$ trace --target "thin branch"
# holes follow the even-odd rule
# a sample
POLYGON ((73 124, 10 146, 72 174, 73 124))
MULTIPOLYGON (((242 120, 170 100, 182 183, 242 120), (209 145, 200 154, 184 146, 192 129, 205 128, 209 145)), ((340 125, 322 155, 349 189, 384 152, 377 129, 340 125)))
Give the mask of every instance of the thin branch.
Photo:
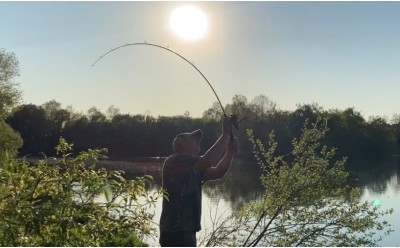
POLYGON ((270 225, 275 219, 278 215, 283 207, 283 205, 282 205, 280 206, 279 206, 272 218, 271 218, 266 226, 256 239, 257 240, 255 240, 251 243, 248 245, 255 247, 259 242, 265 234, 267 231, 270 225))
POLYGON ((256 224, 248 236, 246 240, 242 246, 246 246, 246 245, 250 238, 253 234, 255 230, 261 221, 264 217, 266 213, 266 211, 264 211, 261 215, 256 224))
POLYGON ((310 237, 315 234, 321 231, 322 231, 331 225, 331 223, 326 225, 325 226, 318 229, 316 229, 312 232, 306 236, 301 239, 295 246, 296 247, 300 246, 300 245, 310 237))

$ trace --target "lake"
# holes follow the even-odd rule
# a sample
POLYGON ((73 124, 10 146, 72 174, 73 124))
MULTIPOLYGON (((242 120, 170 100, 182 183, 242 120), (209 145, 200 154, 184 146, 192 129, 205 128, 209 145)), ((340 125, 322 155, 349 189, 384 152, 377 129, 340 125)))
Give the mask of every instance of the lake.
MULTIPOLYGON (((224 178, 220 180, 206 183, 203 187, 203 195, 202 230, 197 234, 199 242, 204 233, 212 227, 211 216, 227 216, 232 212, 247 202, 258 197, 261 193, 262 188, 258 176, 258 166, 254 164, 237 161, 232 166, 230 170, 224 178)), ((395 213, 386 217, 394 230, 391 234, 377 244, 381 246, 400 246, 400 158, 394 157, 387 162, 380 164, 379 169, 370 170, 366 170, 354 173, 358 179, 356 183, 362 190, 362 201, 374 202, 382 210, 393 208, 395 213)), ((154 221, 158 223, 161 212, 161 205, 162 199, 156 204, 154 221)), ((150 246, 159 246, 158 239, 146 239, 150 246)), ((159 185, 160 181, 160 173, 152 173, 155 178, 155 183, 159 185)))

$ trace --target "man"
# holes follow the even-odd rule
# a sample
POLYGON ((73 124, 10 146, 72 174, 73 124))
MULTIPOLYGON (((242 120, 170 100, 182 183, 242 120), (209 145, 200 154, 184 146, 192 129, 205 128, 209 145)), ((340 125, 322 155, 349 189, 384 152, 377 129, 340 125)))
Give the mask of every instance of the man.
POLYGON ((228 117, 223 118, 223 130, 221 135, 212 147, 202 156, 197 156, 200 152, 200 143, 203 135, 201 130, 197 130, 193 132, 178 134, 173 142, 173 149, 175 153, 166 159, 163 166, 162 179, 162 185, 168 194, 168 199, 163 199, 163 207, 160 222, 160 246, 177 247, 197 246, 196 234, 201 228, 201 186, 204 182, 222 178, 229 169, 238 147, 236 138, 230 140, 230 134, 232 126, 228 117))

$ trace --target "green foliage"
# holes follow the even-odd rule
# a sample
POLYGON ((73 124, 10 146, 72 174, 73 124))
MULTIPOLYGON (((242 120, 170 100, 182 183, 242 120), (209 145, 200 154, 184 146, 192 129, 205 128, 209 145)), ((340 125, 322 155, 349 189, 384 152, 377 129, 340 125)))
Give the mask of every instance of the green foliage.
POLYGON ((136 234, 132 233, 131 234, 129 230, 120 230, 119 232, 112 234, 107 235, 107 237, 102 245, 102 246, 107 247, 133 247, 131 246, 138 247, 147 247, 148 245, 144 243, 138 238, 136 234))
POLYGON ((22 140, 20 135, 11 128, 8 124, 3 121, 5 120, 0 119, 0 161, 6 160, 7 158, 15 156, 17 153, 18 148, 20 148, 22 144, 22 140))
POLYGON ((94 169, 99 156, 104 153, 104 149, 96 149, 82 152, 76 157, 71 157, 72 146, 61 137, 56 150, 62 158, 57 160, 49 159, 40 160, 37 164, 31 165, 23 160, 16 160, 10 159, 0 164, 0 246, 145 246, 142 240, 145 235, 152 235, 154 230, 151 224, 153 215, 149 209, 164 192, 158 191, 150 196, 147 190, 152 178, 147 176, 130 181, 125 180, 122 171, 107 171, 103 169, 94 169))
POLYGON ((328 119, 328 125, 331 130, 327 137, 327 142, 329 145, 339 147, 339 156, 348 156, 350 162, 357 160, 372 161, 383 160, 396 152, 396 138, 390 125, 386 123, 386 121, 379 117, 370 117, 368 122, 362 117, 360 113, 351 108, 344 111, 329 111, 322 114, 328 119))
POLYGON ((335 149, 321 144, 328 131, 326 120, 318 120, 313 123, 305 122, 299 137, 292 140, 292 151, 285 155, 277 155, 278 144, 275 139, 275 132, 270 132, 267 146, 259 139, 255 138, 252 131, 248 130, 249 140, 253 144, 254 154, 261 168, 261 180, 264 190, 259 198, 249 203, 224 221, 220 221, 220 225, 213 228, 213 232, 209 236, 208 245, 229 246, 318 246, 322 247, 343 246, 376 246, 377 242, 392 231, 388 223, 380 219, 383 215, 391 214, 393 210, 381 211, 370 203, 360 201, 360 189, 347 186, 348 173, 344 169, 346 158, 335 160, 335 149))
MULTIPOLYGON (((13 128, 15 130, 19 132, 23 140, 24 141, 20 151, 21 151, 23 155, 27 155, 39 157, 43 153, 49 154, 47 153, 47 149, 49 145, 49 140, 51 133, 51 126, 46 117, 44 110, 39 106, 32 104, 22 105, 14 109, 13 115, 9 116, 6 120, 13 128)), ((57 144, 53 144, 52 148, 54 151, 54 146, 57 144)))
POLYGON ((21 97, 21 93, 16 87, 16 83, 13 81, 15 77, 19 76, 19 65, 18 61, 13 53, 6 52, 5 50, 1 49, 0 52, 0 118, 4 118, 8 113, 14 105, 18 104, 21 97))
POLYGON ((275 156, 277 145, 274 134, 270 132, 268 148, 258 139, 254 138, 251 131, 248 132, 250 140, 254 146, 254 153, 263 171, 261 178, 265 191, 261 200, 244 210, 242 215, 250 219, 255 219, 259 222, 254 228, 245 245, 254 245, 261 244, 269 246, 375 246, 378 240, 391 232, 388 223, 379 220, 380 216, 391 213, 392 210, 381 212, 369 203, 360 201, 360 190, 356 188, 352 189, 345 185, 349 174, 344 169, 345 159, 331 161, 335 154, 335 149, 320 145, 328 131, 326 121, 320 120, 312 124, 305 122, 300 137, 292 140, 292 152, 286 156, 275 156), (376 235, 375 231, 381 231, 380 235, 376 235))

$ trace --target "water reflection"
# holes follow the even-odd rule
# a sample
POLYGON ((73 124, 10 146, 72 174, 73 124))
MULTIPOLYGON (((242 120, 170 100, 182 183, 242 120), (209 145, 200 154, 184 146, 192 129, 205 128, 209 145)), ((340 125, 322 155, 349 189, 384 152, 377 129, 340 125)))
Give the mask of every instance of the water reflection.
POLYGON ((244 204, 261 196, 263 188, 262 187, 260 177, 260 170, 258 165, 254 163, 248 162, 241 160, 236 160, 232 165, 230 169, 223 179, 218 180, 209 182, 206 183, 203 188, 203 193, 207 195, 210 198, 218 198, 218 197, 227 201, 230 203, 232 209, 236 210, 244 204))
MULTIPOLYGON (((245 203, 255 199, 262 195, 263 188, 261 184, 260 175, 261 172, 259 167, 256 163, 243 160, 235 160, 230 169, 223 179, 207 182, 203 187, 203 192, 209 199, 222 199, 228 202, 233 210, 240 208, 245 203)), ((400 190, 400 158, 394 157, 376 166, 372 166, 366 162, 363 170, 354 171, 350 172, 350 177, 349 182, 351 186, 360 187, 363 193, 367 190, 375 193, 384 194, 390 188, 400 190)), ((158 164, 160 168, 157 172, 153 171, 149 174, 154 177, 154 183, 153 188, 161 186, 161 168, 162 164, 158 164)), ((138 176, 143 176, 143 173, 139 173, 128 169, 126 173, 127 178, 132 179, 138 176)))
MULTIPOLYGON (((202 224, 205 230, 210 226, 209 213, 216 211, 226 214, 236 210, 248 202, 261 196, 263 189, 260 179, 260 170, 257 164, 240 160, 236 160, 226 175, 223 179, 205 183, 203 190, 203 217, 202 224)), ((400 204, 400 158, 395 157, 377 166, 371 166, 367 164, 364 168, 370 168, 374 167, 377 169, 366 169, 358 171, 351 171, 351 177, 350 184, 361 188, 362 192, 361 201, 376 202, 378 199, 381 210, 392 208, 395 210, 393 215, 388 217, 387 221, 391 223, 395 232, 377 244, 384 246, 398 246, 400 243, 399 239, 400 235, 400 212, 398 208, 400 204)), ((152 188, 161 186, 161 170, 150 173, 154 178, 154 184, 152 188)), ((157 222, 161 211, 161 201, 156 205, 154 222, 157 222)), ((130 171, 127 175, 131 179, 137 176, 143 176, 143 173, 133 173, 130 171)), ((148 241, 151 246, 159 246, 157 239, 148 241)))
MULTIPOLYGON (((260 171, 259 166, 255 163, 238 160, 232 166, 230 170, 224 178, 218 181, 206 183, 203 191, 208 197, 212 198, 218 196, 230 202, 231 208, 235 210, 247 202, 261 196, 263 189, 260 179, 260 171)), ((400 158, 394 157, 382 163, 378 166, 367 165, 363 168, 376 168, 357 171, 351 171, 350 176, 351 180, 349 180, 350 186, 359 187, 363 193, 368 190, 378 194, 384 194, 390 189, 400 190, 400 158)))
POLYGON ((399 182, 400 174, 400 159, 396 157, 382 163, 378 166, 370 167, 372 166, 366 166, 366 168, 373 168, 359 171, 355 171, 351 173, 351 176, 357 180, 353 180, 352 186, 356 186, 361 188, 363 190, 369 190, 375 193, 383 194, 391 188, 396 188, 398 191, 400 188, 399 182))

